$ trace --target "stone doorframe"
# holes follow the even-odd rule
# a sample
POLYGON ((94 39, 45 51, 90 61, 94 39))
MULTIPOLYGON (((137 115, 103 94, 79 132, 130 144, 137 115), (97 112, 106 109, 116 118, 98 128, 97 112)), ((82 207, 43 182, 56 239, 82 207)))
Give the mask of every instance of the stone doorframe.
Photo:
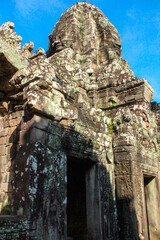
MULTIPOLYGON (((98 178, 98 164, 95 162, 88 159, 79 158, 72 156, 67 155, 67 162, 70 161, 83 161, 84 168, 85 174, 84 178, 85 176, 84 182, 85 180, 86 200, 85 198, 86 204, 86 222, 87 234, 86 239, 90 239, 94 240, 98 239, 101 240, 102 238, 102 234, 101 217, 101 213, 100 194, 100 190, 98 178)), ((67 170, 67 174, 68 176, 68 172, 67 170)), ((67 237, 71 237, 73 236, 69 236, 67 237)), ((78 164, 77 167, 78 168, 78 164)))
POLYGON ((143 172, 143 197, 143 222, 144 236, 146 240, 158 240, 160 235, 159 225, 160 219, 160 199, 159 192, 158 179, 156 175, 154 174, 143 172))

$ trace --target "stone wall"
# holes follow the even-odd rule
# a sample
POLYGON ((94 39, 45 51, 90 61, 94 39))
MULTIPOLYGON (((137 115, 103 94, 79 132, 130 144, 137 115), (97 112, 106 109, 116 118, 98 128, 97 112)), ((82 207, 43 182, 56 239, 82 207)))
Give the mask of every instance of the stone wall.
POLYGON ((20 51, 21 38, 14 31, 14 24, 10 22, 2 25, 0 29, 0 156, 0 215, 0 221, 1 227, 0 238, 4 240, 11 239, 15 240, 26 239, 49 240, 67 239, 118 240, 145 239, 158 240, 160 234, 159 221, 159 205, 160 177, 159 173, 160 115, 159 104, 151 103, 153 96, 153 90, 146 80, 136 77, 125 60, 121 58, 121 42, 117 31, 100 10, 91 4, 84 2, 79 2, 67 10, 58 21, 49 37, 49 49, 46 54, 41 48, 32 53, 34 45, 32 42, 26 43, 20 51))
POLYGON ((32 236, 31 232, 29 230, 29 223, 27 219, 15 216, 3 216, 1 217, 0 218, 0 224, 1 228, 0 233, 0 239, 4 240, 9 239, 23 239, 21 240, 34 239, 32 236))

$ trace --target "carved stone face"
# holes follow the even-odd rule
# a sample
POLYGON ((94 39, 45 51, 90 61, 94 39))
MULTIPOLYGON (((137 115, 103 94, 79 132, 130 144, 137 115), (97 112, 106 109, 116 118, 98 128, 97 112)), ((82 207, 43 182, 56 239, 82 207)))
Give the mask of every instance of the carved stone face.
POLYGON ((76 52, 78 52, 84 56, 90 56, 91 61, 95 64, 101 65, 106 64, 106 62, 112 61, 115 57, 120 56, 121 52, 121 43, 120 38, 116 29, 103 14, 100 10, 91 4, 85 2, 79 2, 71 7, 62 15, 60 19, 55 26, 52 32, 49 36, 49 51, 51 55, 66 48, 72 48, 76 52))

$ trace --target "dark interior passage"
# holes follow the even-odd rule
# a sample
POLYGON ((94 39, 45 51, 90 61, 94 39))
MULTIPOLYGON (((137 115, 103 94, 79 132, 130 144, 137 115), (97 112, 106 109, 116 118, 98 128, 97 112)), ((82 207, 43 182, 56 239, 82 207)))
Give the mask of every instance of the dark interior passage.
POLYGON ((87 229, 86 198, 86 167, 84 162, 82 159, 72 158, 68 158, 67 165, 67 237, 71 237, 75 240, 86 239, 87 233, 87 229))
POLYGON ((160 232, 159 228, 160 218, 160 202, 159 189, 159 185, 156 177, 150 176, 146 176, 145 174, 144 178, 144 182, 145 200, 145 208, 146 212, 145 216, 146 220, 145 223, 146 223, 144 228, 145 230, 145 239, 148 240, 159 240, 160 238, 160 232))
POLYGON ((144 175, 144 185, 145 201, 145 238, 146 240, 150 240, 149 225, 148 206, 148 190, 149 184, 152 180, 152 178, 147 176, 145 177, 144 175))

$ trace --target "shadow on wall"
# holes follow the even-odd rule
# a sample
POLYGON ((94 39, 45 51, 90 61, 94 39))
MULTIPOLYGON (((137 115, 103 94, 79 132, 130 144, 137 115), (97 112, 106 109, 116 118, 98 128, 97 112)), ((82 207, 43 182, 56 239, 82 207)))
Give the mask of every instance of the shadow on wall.
MULTIPOLYGON (((10 177, 8 189, 9 205, 2 210, 2 214, 18 216, 22 219, 26 219, 30 222, 27 230, 23 229, 23 235, 21 227, 17 232, 17 238, 12 235, 10 228, 8 231, 12 239, 21 239, 55 240, 68 238, 76 240, 81 239, 103 240, 130 239, 138 239, 138 227, 135 212, 131 212, 130 207, 129 200, 123 199, 117 202, 119 226, 121 230, 119 238, 117 231, 117 220, 116 207, 114 199, 111 178, 112 173, 107 170, 107 167, 98 162, 98 157, 94 154, 92 141, 87 139, 79 133, 74 130, 74 126, 68 127, 41 116, 31 114, 24 118, 10 137, 10 143, 13 143, 10 153, 11 162, 10 173, 10 177), (134 222, 132 225, 130 220, 126 221, 127 217, 129 220, 131 215, 134 222)), ((1 238, 3 237, 3 233, 0 233, 1 238)))
POLYGON ((132 206, 131 206, 133 202, 133 199, 125 198, 126 199, 121 199, 117 200, 117 209, 118 217, 119 235, 119 240, 131 240, 133 239, 138 240, 142 240, 138 236, 138 224, 136 214, 132 206))

